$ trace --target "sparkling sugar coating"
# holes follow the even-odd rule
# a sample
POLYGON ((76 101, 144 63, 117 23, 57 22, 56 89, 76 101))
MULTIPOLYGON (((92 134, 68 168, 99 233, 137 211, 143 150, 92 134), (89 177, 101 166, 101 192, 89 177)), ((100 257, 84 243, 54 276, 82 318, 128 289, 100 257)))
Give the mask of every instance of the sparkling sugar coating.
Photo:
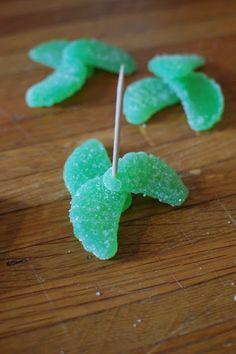
MULTIPOLYGON (((172 206, 179 206, 184 202, 188 195, 188 190, 180 178, 172 168, 156 156, 142 152, 135 153, 131 152, 119 159, 117 178, 121 181, 121 187, 120 191, 123 192, 138 194, 142 194, 159 200, 172 206)), ((113 178, 111 174, 111 168, 103 175, 103 180, 106 187, 111 190, 113 189, 113 178)), ((116 183, 115 187, 117 187, 116 183)))
POLYGON ((142 152, 138 153, 129 153, 119 160, 118 171, 117 177, 113 178, 111 172, 111 164, 105 149, 101 142, 97 140, 88 140, 74 151, 69 157, 65 164, 64 173, 64 177, 65 183, 72 196, 70 215, 70 219, 73 226, 74 234, 82 243, 85 249, 101 259, 108 259, 114 256, 117 251, 118 243, 118 231, 120 216, 130 205, 132 200, 130 193, 139 193, 150 196, 173 206, 177 206, 184 202, 188 194, 187 190, 180 178, 171 168, 157 157, 142 152))
POLYGON ((166 79, 176 78, 185 76, 192 72, 195 69, 204 65, 205 63, 204 58, 198 55, 190 54, 173 54, 171 55, 158 55, 151 59, 148 63, 148 67, 149 71, 156 75, 166 79))
POLYGON ((168 80, 168 83, 172 89, 180 99, 187 117, 190 127, 196 131, 203 131, 212 128, 216 123, 220 121, 224 108, 224 97, 221 88, 213 79, 209 79, 205 74, 199 73, 192 73, 184 77, 168 80))
POLYGON ((67 160, 64 167, 64 178, 65 184, 71 195, 74 195, 79 188, 85 183, 91 179, 104 174, 107 169, 111 167, 111 163, 106 150, 104 146, 100 141, 95 139, 90 139, 92 140, 88 140, 74 150, 67 160))
POLYGON ((29 52, 29 57, 34 61, 41 64, 48 66, 52 68, 57 68, 61 65, 63 52, 65 48, 70 42, 70 41, 61 39, 63 40, 53 40, 46 42, 44 42, 32 48, 29 52))
POLYGON ((92 252, 95 256, 101 259, 108 259, 112 257, 116 254, 118 246, 117 237, 120 217, 124 207, 125 201, 127 197, 127 193, 123 192, 113 192, 107 189, 104 185, 102 176, 93 179, 82 185, 72 199, 70 214, 70 219, 74 227, 75 236, 82 242, 83 246, 88 252, 92 252))
POLYGON ((53 105, 62 101, 71 96, 82 87, 85 82, 88 75, 87 68, 81 61, 79 65, 73 66, 63 61, 63 62, 53 73, 43 80, 29 88, 26 93, 26 100, 27 104, 31 107, 49 107, 53 105))
POLYGON ((30 50, 29 55, 32 60, 55 69, 55 71, 45 79, 29 88, 26 93, 26 103, 31 107, 49 107, 64 100, 72 95, 82 87, 86 80, 91 77, 94 71, 94 66, 111 72, 118 73, 121 64, 125 64, 125 73, 130 74, 136 69, 136 65, 131 56, 121 49, 112 46, 103 42, 92 39, 82 39, 77 41, 58 40, 54 40, 42 43, 30 50))
MULTIPOLYGON (((44 42, 42 43, 37 46, 33 47, 29 52, 29 56, 32 60, 36 62, 47 66, 55 69, 59 67, 62 63, 63 61, 63 54, 65 47, 72 41, 64 40, 50 40, 52 41, 44 42)), ((93 67, 89 66, 87 66, 87 78, 91 77, 94 71, 93 67)), ((70 60, 66 60, 67 64, 73 65, 73 61, 71 64, 70 60)), ((79 60, 78 65, 80 65, 80 61, 79 60)))
POLYGON ((121 49, 101 41, 93 39, 82 39, 78 40, 72 41, 70 45, 66 47, 64 53, 65 57, 71 60, 76 62, 78 59, 82 60, 85 64, 114 73, 119 73, 119 71, 121 64, 125 64, 125 74, 129 74, 133 73, 136 69, 136 64, 134 60, 128 53, 121 49))
POLYGON ((127 88, 124 95, 123 106, 123 111, 127 121, 133 124, 142 124, 149 120, 153 114, 168 106, 172 105, 180 101, 172 89, 163 81, 157 78, 153 77, 148 77, 150 78, 145 78, 130 84, 127 88))

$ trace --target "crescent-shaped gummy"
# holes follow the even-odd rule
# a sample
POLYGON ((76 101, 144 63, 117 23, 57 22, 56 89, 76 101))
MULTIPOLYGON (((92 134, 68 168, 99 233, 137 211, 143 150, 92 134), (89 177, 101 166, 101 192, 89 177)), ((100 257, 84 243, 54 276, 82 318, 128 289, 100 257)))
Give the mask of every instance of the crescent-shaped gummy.
MULTIPOLYGON (((159 158, 153 155, 142 152, 135 153, 131 152, 119 159, 117 180, 120 180, 120 191, 124 191, 128 193, 142 194, 159 200, 161 202, 169 204, 172 206, 179 206, 184 202, 188 195, 188 190, 176 172, 167 164, 159 158)), ((114 184, 114 180, 111 174, 111 168, 103 175, 103 180, 106 187, 111 190, 118 190, 116 180, 114 184)))
POLYGON ((43 80, 29 88, 26 93, 26 100, 27 104, 31 107, 49 107, 53 105, 62 101, 71 96, 82 87, 86 80, 88 75, 87 69, 86 65, 81 62, 74 66, 63 62, 53 73, 43 80))
POLYGON ((203 57, 193 54, 170 54, 168 55, 158 55, 152 58, 148 63, 148 67, 149 71, 156 75, 166 79, 168 79, 186 76, 194 70, 204 65, 205 61, 203 57))
POLYGON ((128 53, 123 50, 119 48, 98 40, 94 39, 80 39, 71 42, 65 49, 64 54, 67 59, 76 63, 78 59, 84 62, 85 64, 114 73, 119 73, 120 67, 123 63, 125 67, 124 71, 126 75, 133 73, 136 69, 136 64, 134 60, 128 53))
POLYGON ((214 80, 209 78, 204 73, 190 73, 189 75, 179 78, 168 80, 169 85, 179 98, 186 114, 188 122, 191 128, 196 131, 202 131, 210 129, 221 120, 221 118, 224 108, 224 97, 220 86, 214 80))
POLYGON ((158 78, 152 77, 142 79, 130 84, 127 88, 124 95, 123 106, 123 111, 127 121, 132 124, 142 124, 149 120, 152 116, 154 114, 164 108, 179 102, 179 99, 171 88, 163 81, 158 78))
POLYGON ((34 61, 43 65, 45 65, 55 69, 59 67, 61 65, 62 61, 63 52, 65 48, 70 42, 70 41, 61 39, 63 40, 53 40, 46 42, 44 42, 32 48, 29 52, 29 57, 34 61))
POLYGON ((95 139, 90 139, 85 142, 75 149, 72 153, 67 159, 64 168, 64 181, 67 188, 73 196, 79 188, 85 183, 91 179, 104 174, 111 165, 110 159, 104 146, 99 140, 95 139))
POLYGON ((112 257, 116 254, 118 246, 117 236, 118 232, 120 217, 122 213, 127 196, 127 192, 115 192, 111 191, 104 186, 103 177, 99 176, 89 181, 81 186, 72 199, 70 214, 70 219, 74 227, 75 236, 82 242, 83 246, 87 251, 91 252, 100 259, 108 259, 112 257))

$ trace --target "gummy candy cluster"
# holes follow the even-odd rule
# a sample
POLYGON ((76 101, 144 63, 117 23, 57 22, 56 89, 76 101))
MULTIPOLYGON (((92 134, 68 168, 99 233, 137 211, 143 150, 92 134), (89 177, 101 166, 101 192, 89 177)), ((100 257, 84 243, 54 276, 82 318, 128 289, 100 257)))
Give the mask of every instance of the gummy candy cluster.
POLYGON ((116 254, 118 247, 118 232, 120 216, 131 204, 131 193, 140 194, 154 198, 162 202, 175 206, 181 205, 187 197, 188 191, 181 179, 172 168, 156 156, 142 152, 134 153, 128 153, 119 159, 117 176, 114 178, 111 172, 111 163, 107 154, 106 150, 101 142, 97 140, 87 140, 86 142, 74 150, 65 163, 64 172, 64 178, 65 184, 70 193, 72 198, 71 202, 70 219, 73 226, 75 236, 82 242, 83 246, 88 252, 92 252, 95 256, 101 259, 108 259, 112 257, 116 254))
POLYGON ((176 54, 174 55, 157 55, 148 62, 148 70, 158 77, 151 77, 142 79, 131 84, 127 87, 124 97, 124 103, 123 110, 126 117, 127 121, 133 124, 142 124, 149 120, 155 113, 168 106, 181 102, 186 115, 189 126, 196 131, 203 131, 212 128, 216 123, 220 121, 224 107, 224 98, 220 86, 212 79, 208 78, 205 74, 193 71, 204 64, 204 59, 197 55, 184 55, 176 54))
POLYGON ((136 70, 136 63, 130 55, 121 49, 110 45, 104 42, 93 39, 81 39, 73 41, 59 40, 55 40, 43 43, 31 49, 29 55, 32 60, 52 68, 54 72, 43 80, 29 88, 26 93, 26 102, 31 107, 49 107, 64 100, 72 95, 79 90, 93 73, 93 68, 98 68, 113 73, 118 73, 121 64, 125 64, 125 74, 129 75, 136 70))

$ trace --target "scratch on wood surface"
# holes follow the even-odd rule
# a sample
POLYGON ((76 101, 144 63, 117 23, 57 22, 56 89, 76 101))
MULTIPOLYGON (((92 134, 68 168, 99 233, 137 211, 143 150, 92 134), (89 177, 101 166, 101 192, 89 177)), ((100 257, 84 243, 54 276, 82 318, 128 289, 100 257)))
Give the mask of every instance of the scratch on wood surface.
POLYGON ((141 134, 142 135, 149 146, 154 147, 156 145, 152 139, 149 135, 147 131, 147 128, 145 128, 142 126, 138 126, 139 130, 141 134))
POLYGON ((32 142, 32 140, 29 135, 20 124, 19 125, 17 118, 16 120, 16 116, 21 116, 21 114, 17 112, 14 112, 13 114, 7 110, 3 109, 0 106, 0 114, 2 114, 9 118, 13 124, 16 129, 21 132, 24 137, 28 142, 32 142))
POLYGON ((161 341, 154 345, 152 349, 147 352, 146 354, 152 354, 156 353, 156 351, 161 345, 162 344, 166 341, 170 339, 176 334, 177 334, 189 324, 184 323, 180 325, 174 330, 165 338, 161 340, 161 341))
POLYGON ((58 314, 56 306, 55 307, 54 302, 53 300, 48 293, 48 292, 43 283, 43 279, 37 272, 34 266, 32 261, 28 258, 29 259, 29 263, 28 263, 31 270, 35 277, 37 282, 41 288, 45 297, 47 301, 50 305, 52 309, 55 313, 57 318, 58 318, 60 326, 61 326, 65 334, 70 336, 66 326, 63 320, 59 314, 58 314))
POLYGON ((193 244, 194 243, 193 240, 190 239, 186 233, 182 230, 181 231, 182 235, 183 233, 184 238, 188 240, 189 242, 189 243, 193 244))
MULTIPOLYGON (((111 318, 109 322, 108 320, 108 325, 105 330, 104 335, 105 338, 108 338, 109 336, 109 332, 112 327, 117 316, 120 310, 120 309, 121 308, 117 307, 114 312, 114 313, 111 318)), ((106 341, 107 340, 104 340, 100 350, 99 353, 102 354, 106 352, 106 348, 105 348, 107 344, 106 341)))
MULTIPOLYGON (((157 349, 164 343, 168 340, 175 336, 176 334, 178 335, 180 331, 184 329, 189 326, 191 322, 196 320, 202 316, 204 313, 206 316, 206 313, 211 314, 211 311, 206 312, 206 308, 204 308, 199 314, 198 312, 198 316, 191 316, 188 321, 189 322, 181 324, 168 335, 159 342, 158 342, 145 354, 152 354, 156 353, 157 349)), ((212 304, 216 303, 219 297, 222 296, 222 295, 221 291, 210 303, 211 308, 212 306, 212 304)), ((178 282, 182 288, 182 286, 178 281, 174 275, 171 276, 178 282)), ((220 322, 217 323, 221 323, 221 320, 220 322)))
POLYGON ((172 275, 172 277, 176 282, 181 289, 183 289, 184 288, 180 282, 178 281, 174 275, 172 275))
POLYGON ((30 136, 20 124, 14 120, 12 120, 16 129, 20 132, 29 143, 33 141, 32 140, 30 136))
POLYGON ((236 227, 236 221, 228 210, 225 206, 218 197, 217 199, 220 205, 224 211, 227 216, 235 227, 236 227))

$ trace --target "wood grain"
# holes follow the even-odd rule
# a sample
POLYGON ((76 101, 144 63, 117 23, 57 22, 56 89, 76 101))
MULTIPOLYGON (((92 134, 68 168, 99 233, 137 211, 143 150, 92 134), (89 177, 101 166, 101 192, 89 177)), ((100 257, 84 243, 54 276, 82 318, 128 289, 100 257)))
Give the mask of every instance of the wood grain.
POLYGON ((235 79, 236 31, 236 1, 138 0, 132 2, 121 0, 60 0, 56 1, 2 0, 0 6, 0 125, 0 274, 0 342, 1 354, 147 354, 162 353, 193 354, 212 353, 236 353, 236 235, 236 83, 235 79), (226 99, 226 107, 223 121, 211 132, 197 135, 189 129, 181 106, 172 107, 157 114, 145 128, 133 126, 123 122, 121 138, 121 154, 131 151, 147 151, 157 154, 176 169, 190 189, 190 198, 181 208, 171 208, 148 198, 135 197, 132 207, 122 216, 119 233, 120 247, 115 259, 103 262, 88 255, 73 236, 68 217, 69 197, 62 180, 63 165, 70 152, 85 139, 96 137, 103 141, 112 156, 113 130, 117 76, 98 71, 79 93, 61 104, 49 109, 29 109, 24 102, 25 89, 48 74, 50 70, 30 61, 27 56, 28 49, 41 41, 57 38, 77 38, 81 36, 101 38, 126 49, 137 58, 139 70, 135 75, 126 79, 127 84, 148 74, 146 67, 147 60, 156 53, 194 52, 206 56, 207 64, 202 70, 221 83, 226 99))

